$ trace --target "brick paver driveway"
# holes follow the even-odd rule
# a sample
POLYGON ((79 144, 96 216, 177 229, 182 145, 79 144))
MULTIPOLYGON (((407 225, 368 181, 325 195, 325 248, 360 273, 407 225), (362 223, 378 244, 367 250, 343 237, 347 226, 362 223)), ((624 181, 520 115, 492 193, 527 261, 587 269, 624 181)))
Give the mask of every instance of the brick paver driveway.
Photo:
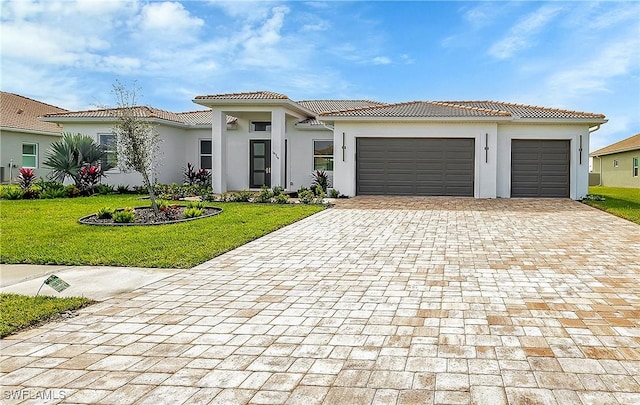
POLYGON ((347 404, 370 403, 396 404, 465 403, 492 404, 639 404, 640 396, 640 227, 570 200, 486 200, 434 198, 356 198, 283 229, 183 273, 88 308, 77 317, 12 336, 2 341, 3 404, 19 391, 37 403, 44 396, 65 403, 254 403, 347 404))

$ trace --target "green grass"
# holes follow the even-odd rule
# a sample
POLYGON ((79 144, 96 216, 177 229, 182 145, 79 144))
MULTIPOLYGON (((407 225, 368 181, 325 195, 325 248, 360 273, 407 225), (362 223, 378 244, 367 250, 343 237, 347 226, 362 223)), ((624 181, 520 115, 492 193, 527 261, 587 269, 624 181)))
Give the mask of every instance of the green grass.
POLYGON ((640 189, 626 188, 620 188, 596 186, 589 188, 589 193, 593 195, 600 195, 605 197, 605 201, 598 201, 584 200, 585 203, 592 206, 617 216, 631 221, 640 224, 640 189))
POLYGON ((84 307, 93 302, 90 299, 77 297, 75 298, 61 298, 45 296, 32 297, 20 295, 2 293, 0 296, 0 339, 27 327, 45 322, 63 312, 84 307))
POLYGON ((96 212, 100 207, 109 206, 115 208, 147 205, 148 201, 137 200, 137 196, 111 195, 69 199, 0 201, 0 247, 0 263, 13 263, 75 265, 101 265, 174 268, 189 268, 291 223, 320 211, 324 207, 298 204, 282 205, 238 203, 215 203, 207 204, 223 208, 222 214, 199 220, 170 225, 113 227, 80 225, 79 218, 96 212))

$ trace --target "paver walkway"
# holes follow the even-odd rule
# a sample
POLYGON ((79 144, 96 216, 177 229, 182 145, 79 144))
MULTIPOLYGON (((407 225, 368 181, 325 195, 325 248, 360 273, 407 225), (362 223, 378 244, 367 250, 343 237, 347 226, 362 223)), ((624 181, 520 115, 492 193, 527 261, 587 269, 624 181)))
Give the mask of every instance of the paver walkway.
POLYGON ((192 269, 87 308, 76 318, 46 325, 2 340, 2 403, 41 402, 44 397, 60 403, 149 404, 211 403, 302 404, 452 404, 639 404, 640 397, 640 227, 570 200, 486 200, 434 198, 356 198, 282 229, 192 269))

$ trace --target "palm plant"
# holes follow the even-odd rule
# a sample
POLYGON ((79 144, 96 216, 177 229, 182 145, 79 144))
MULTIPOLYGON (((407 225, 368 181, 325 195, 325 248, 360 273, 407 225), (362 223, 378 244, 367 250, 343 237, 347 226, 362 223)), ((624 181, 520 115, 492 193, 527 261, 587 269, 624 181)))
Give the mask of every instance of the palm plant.
POLYGON ((51 179, 62 182, 68 177, 72 178, 77 187, 81 189, 82 177, 81 172, 84 167, 89 166, 96 166, 100 168, 101 176, 107 171, 114 167, 112 164, 107 161, 107 152, 89 136, 80 134, 64 133, 61 140, 53 143, 47 154, 43 165, 52 169, 51 179))

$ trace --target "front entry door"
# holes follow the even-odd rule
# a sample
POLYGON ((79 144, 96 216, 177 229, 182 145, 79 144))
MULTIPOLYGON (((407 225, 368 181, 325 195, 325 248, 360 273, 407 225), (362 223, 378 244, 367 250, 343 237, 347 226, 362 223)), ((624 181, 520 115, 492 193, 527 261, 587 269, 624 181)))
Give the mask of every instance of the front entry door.
POLYGON ((260 188, 263 186, 271 187, 271 140, 250 140, 250 188, 260 188))

